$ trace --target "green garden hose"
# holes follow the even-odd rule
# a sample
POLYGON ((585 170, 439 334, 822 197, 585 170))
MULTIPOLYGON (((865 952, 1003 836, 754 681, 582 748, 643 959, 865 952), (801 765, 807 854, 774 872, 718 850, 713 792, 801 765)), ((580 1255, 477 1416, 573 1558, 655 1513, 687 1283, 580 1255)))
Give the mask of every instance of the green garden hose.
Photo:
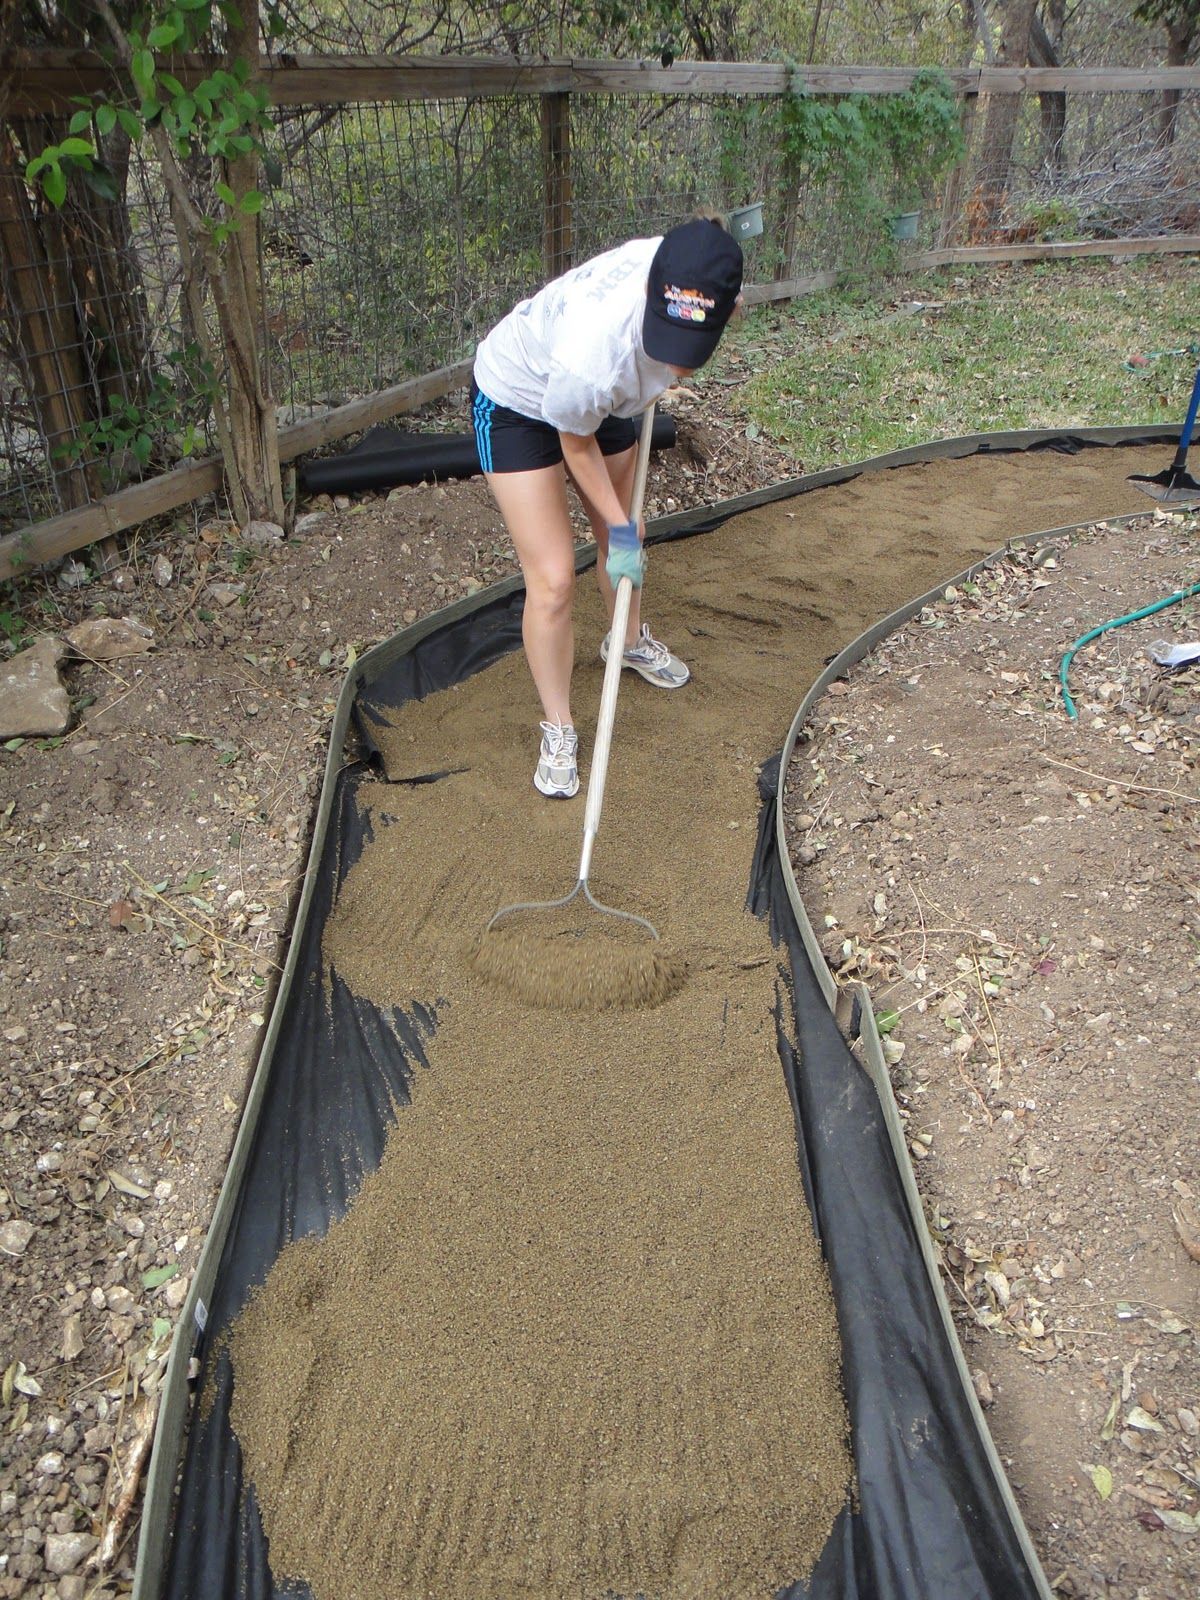
POLYGON ((1076 640, 1062 658, 1060 666, 1059 679, 1062 690, 1064 707, 1069 718, 1077 719, 1076 707, 1068 689, 1067 679, 1070 662, 1079 649, 1104 633, 1122 625, 1149 617, 1165 608, 1200 592, 1200 584, 1195 584, 1139 610, 1106 622, 1090 630, 1076 640))
POLYGON ((1157 350, 1133 355, 1123 364, 1127 370, 1140 370, 1156 360, 1169 357, 1190 356, 1200 355, 1200 344, 1193 343, 1183 347, 1167 350, 1157 350))

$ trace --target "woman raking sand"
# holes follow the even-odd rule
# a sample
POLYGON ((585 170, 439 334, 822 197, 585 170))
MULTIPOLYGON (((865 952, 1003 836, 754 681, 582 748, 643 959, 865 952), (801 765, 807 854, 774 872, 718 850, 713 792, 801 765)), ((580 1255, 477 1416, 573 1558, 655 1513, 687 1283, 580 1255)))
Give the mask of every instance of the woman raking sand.
MULTIPOLYGON (((709 360, 740 300, 743 253, 718 219, 699 216, 659 237, 628 241, 557 278, 506 316, 478 346, 471 392, 472 417, 481 467, 516 547, 526 583, 523 634, 525 653, 542 708, 541 743, 533 782, 542 795, 567 799, 578 792, 577 741, 570 701, 573 655, 574 543, 565 488, 569 476, 586 511, 600 554, 596 574, 611 622, 615 585, 627 575, 635 586, 621 664, 659 688, 675 690, 687 683, 690 669, 642 622, 640 600, 645 571, 644 526, 630 520, 636 433, 633 417, 709 360)), ((599 652, 606 661, 611 640, 606 635, 599 652)))

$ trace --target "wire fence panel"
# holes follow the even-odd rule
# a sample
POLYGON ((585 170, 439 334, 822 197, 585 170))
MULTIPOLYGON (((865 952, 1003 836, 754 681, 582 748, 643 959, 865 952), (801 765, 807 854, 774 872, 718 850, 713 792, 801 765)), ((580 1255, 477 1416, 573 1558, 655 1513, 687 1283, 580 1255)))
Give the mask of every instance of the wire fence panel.
MULTIPOLYGON (((905 249, 889 235, 884 191, 837 170, 820 182, 786 133, 787 97, 781 93, 630 93, 562 88, 561 78, 544 93, 483 92, 425 99, 408 94, 377 103, 282 105, 275 109, 280 168, 260 220, 265 359, 283 426, 466 358, 499 317, 553 274, 629 237, 658 234, 705 205, 723 211, 762 201, 766 231, 747 243, 748 282, 768 285, 822 273, 880 274, 903 264, 905 249)), ((200 363, 171 219, 153 160, 127 143, 106 153, 121 182, 116 199, 72 192, 60 213, 32 197, 11 157, 0 178, 0 534, 70 510, 214 449, 210 396, 223 377, 200 363)), ((924 194, 917 248, 1064 240, 1121 240, 1200 232, 1200 94, 1188 89, 1144 93, 1093 90, 969 96, 959 101, 967 153, 949 176, 924 194)))
POLYGON ((107 163, 122 179, 116 199, 79 187, 58 212, 32 200, 15 172, 0 171, 5 194, 0 284, 0 532, 84 505, 132 481, 166 470, 188 454, 206 455, 216 446, 209 425, 210 395, 224 375, 203 368, 181 297, 182 270, 157 166, 117 134, 107 163))
POLYGON ((475 101, 408 101, 335 108, 288 108, 279 121, 285 155, 283 179, 263 216, 264 283, 272 374, 288 421, 448 363, 473 346, 508 302, 538 279, 542 250, 538 108, 536 100, 516 98, 475 101))

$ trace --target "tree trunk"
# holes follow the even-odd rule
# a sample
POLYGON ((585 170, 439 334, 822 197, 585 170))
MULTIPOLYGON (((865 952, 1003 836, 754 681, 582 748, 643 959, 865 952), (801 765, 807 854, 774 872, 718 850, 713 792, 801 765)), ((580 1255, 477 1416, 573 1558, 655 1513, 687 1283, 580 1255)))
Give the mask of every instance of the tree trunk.
MULTIPOLYGON (((259 217, 244 217, 226 246, 224 269, 213 280, 229 363, 230 385, 230 426, 249 516, 283 523, 285 510, 278 453, 276 409, 264 349, 259 262, 259 217)), ((252 83, 260 64, 257 0, 237 0, 242 27, 235 33, 233 55, 249 64, 252 83)), ((259 162, 253 154, 227 166, 228 183, 239 200, 259 183, 259 162)))
MULTIPOLYGON (((937 240, 937 248, 969 243, 969 221, 963 214, 963 190, 971 169, 971 148, 978 111, 978 96, 969 95, 962 98, 959 114, 963 153, 947 177, 943 198, 937 240)), ((961 17, 963 32, 963 65, 970 65, 974 58, 977 39, 983 50, 986 62, 994 65, 995 49, 984 0, 962 0, 961 17)))
MULTIPOLYGON (((1043 160, 1048 171, 1056 178, 1061 178, 1065 170, 1065 140, 1067 117, 1066 91, 1050 91, 1040 94, 1043 160)), ((1060 0, 1055 0, 1050 9, 1051 27, 1057 30, 1057 39, 1047 29, 1035 11, 1032 21, 1030 41, 1030 61, 1037 67, 1057 67, 1061 65, 1058 46, 1061 41, 1062 13, 1060 0)))
POLYGON ((10 328, 8 353, 20 371, 45 452, 60 511, 83 505, 98 491, 93 468, 77 462, 71 449, 94 414, 89 404, 91 392, 84 345, 72 314, 73 300, 63 261, 48 253, 44 219, 33 214, 19 152, 8 128, 0 125, 0 309, 10 328))
MULTIPOLYGON (((1168 44, 1166 62, 1167 67, 1183 66, 1187 64, 1197 30, 1195 21, 1189 18, 1177 20, 1167 25, 1168 44)), ((1182 90, 1168 89, 1163 91, 1159 116, 1157 140, 1158 149, 1167 150, 1171 148, 1176 138, 1182 90)))
MULTIPOLYGON (((1022 97, 1014 94, 989 95, 982 145, 978 194, 979 219, 986 232, 995 228, 1007 198, 1013 159, 1013 148, 1019 121, 1022 97)), ((1036 0, 1010 0, 1005 16, 997 62, 998 66, 1021 66, 1029 63, 1030 39, 1036 0)))

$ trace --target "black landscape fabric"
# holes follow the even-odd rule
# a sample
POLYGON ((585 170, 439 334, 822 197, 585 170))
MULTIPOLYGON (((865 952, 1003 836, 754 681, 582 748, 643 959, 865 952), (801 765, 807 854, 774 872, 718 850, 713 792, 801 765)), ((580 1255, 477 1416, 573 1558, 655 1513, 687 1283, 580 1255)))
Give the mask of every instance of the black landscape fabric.
MULTIPOLYGON (((411 433, 387 426, 372 427, 352 448, 328 457, 306 458, 299 465, 299 483, 305 493, 353 493, 427 481, 473 477, 481 471, 473 434, 449 435, 411 433)), ((655 413, 651 447, 657 451, 672 448, 676 441, 676 424, 668 414, 655 413)))
MULTIPOLYGON (((787 897, 766 789, 755 859, 746 863, 751 908, 770 919, 781 957, 776 989, 780 1067, 795 1111, 800 1160, 816 1229, 828 1261, 839 1317, 858 1491, 854 1505, 841 1512, 813 1575, 785 1592, 785 1600, 1030 1600, 1045 1592, 1026 1558, 972 1414, 922 1258, 877 1092, 839 1034, 812 969, 787 897)), ((387 1014, 321 978, 321 936, 340 884, 367 842, 354 798, 358 783, 377 774, 368 762, 341 771, 310 915, 296 935, 301 942, 298 978, 287 997, 254 1141, 209 1303, 197 1390, 161 1592, 172 1600, 254 1600, 310 1594, 305 1585, 274 1580, 252 1487, 244 1482, 241 1450, 228 1421, 233 1381, 226 1336, 247 1298, 291 1238, 324 1230, 346 1210, 364 1176, 378 1165, 393 1118, 404 1113, 410 1079, 426 1069, 423 1046, 437 1024, 435 996, 427 1009, 387 1014)), ((359 692, 358 723, 369 744, 373 710, 447 688, 520 644, 520 591, 496 599, 427 636, 359 692)))

